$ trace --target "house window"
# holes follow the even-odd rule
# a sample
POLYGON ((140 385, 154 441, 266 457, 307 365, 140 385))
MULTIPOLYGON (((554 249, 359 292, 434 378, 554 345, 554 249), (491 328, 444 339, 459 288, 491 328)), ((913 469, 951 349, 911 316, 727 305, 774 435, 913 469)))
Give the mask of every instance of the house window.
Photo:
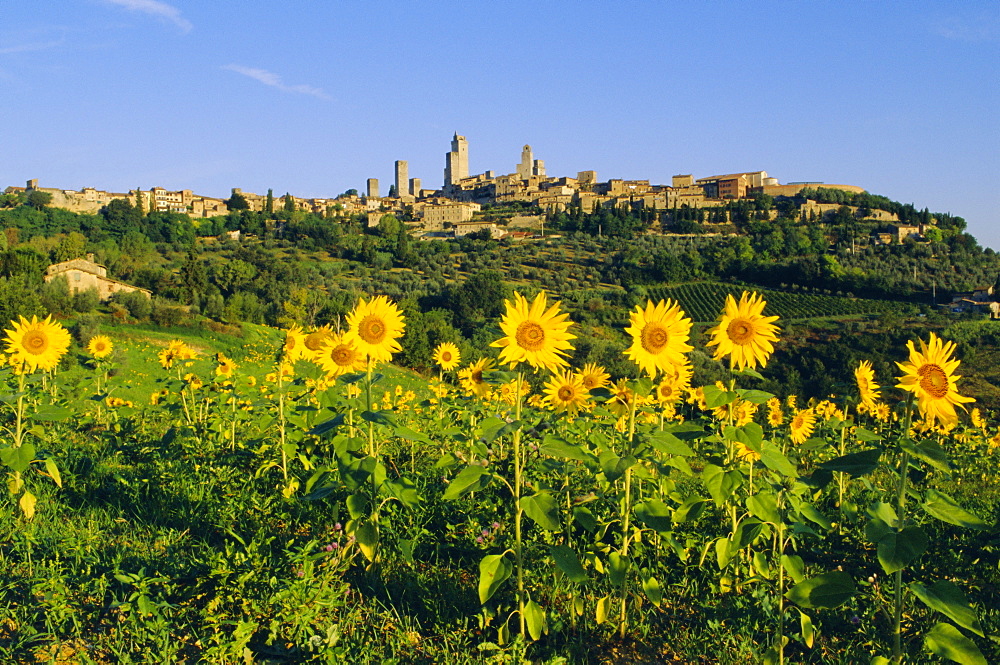
POLYGON ((74 277, 74 281, 78 281, 77 282, 81 281, 81 273, 77 272, 76 271, 73 275, 74 277))

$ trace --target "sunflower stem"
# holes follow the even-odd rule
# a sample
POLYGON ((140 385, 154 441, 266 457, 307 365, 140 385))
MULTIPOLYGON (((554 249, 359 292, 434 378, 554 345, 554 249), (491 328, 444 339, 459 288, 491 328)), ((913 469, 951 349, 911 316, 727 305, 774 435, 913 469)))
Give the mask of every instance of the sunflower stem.
MULTIPOLYGON (((901 664, 903 657, 902 648, 901 627, 903 608, 902 569, 898 569, 894 574, 893 651, 893 660, 901 664)), ((896 530, 900 531, 905 524, 906 488, 910 454, 904 449, 900 457, 899 474, 896 499, 897 507, 897 518, 896 530)), ((912 421, 913 403, 913 393, 908 393, 901 439, 909 436, 909 432, 912 421)))
MULTIPOLYGON (((627 558, 631 535, 630 531, 631 525, 632 469, 630 465, 625 472, 624 494, 621 506, 622 513, 621 517, 623 534, 622 545, 620 550, 624 565, 628 565, 623 561, 627 558)), ((634 449, 635 419, 638 397, 635 391, 632 391, 629 413, 628 446, 628 454, 631 455, 634 449)), ((619 638, 624 640, 626 628, 628 585, 626 576, 622 583, 619 624, 619 638)))
MULTIPOLYGON (((517 574, 517 593, 519 621, 519 630, 521 634, 525 634, 526 621, 525 616, 525 601, 523 571, 522 523, 523 511, 521 506, 522 482, 522 458, 521 429, 519 426, 514 432, 513 440, 514 456, 514 469, 515 477, 514 481, 515 515, 515 555, 517 574)), ((520 388, 523 374, 518 372, 517 394, 515 404, 515 420, 519 422, 521 418, 522 408, 521 392, 520 388)))

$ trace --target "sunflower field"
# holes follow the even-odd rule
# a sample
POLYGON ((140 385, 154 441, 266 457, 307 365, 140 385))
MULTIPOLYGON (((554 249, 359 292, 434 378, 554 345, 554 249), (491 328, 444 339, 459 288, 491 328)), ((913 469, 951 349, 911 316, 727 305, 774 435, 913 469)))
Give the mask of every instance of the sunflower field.
POLYGON ((561 304, 542 292, 531 300, 517 293, 506 303, 492 355, 469 359, 451 342, 435 348, 436 375, 403 383, 391 362, 400 351, 407 320, 397 305, 383 296, 360 299, 341 330, 292 328, 261 358, 206 352, 175 338, 142 358, 149 397, 124 399, 140 380, 117 367, 125 341, 96 334, 80 352, 86 370, 73 376, 59 368, 73 341, 64 326, 48 318, 12 321, 4 334, 0 460, 7 481, 0 538, 0 658, 5 662, 70 663, 490 663, 735 662, 796 663, 1000 662, 1000 491, 995 472, 1000 455, 999 424, 962 392, 958 346, 931 333, 899 350, 896 376, 877 376, 869 361, 854 368, 855 385, 846 393, 810 401, 760 390, 782 324, 760 293, 730 294, 705 340, 692 336, 692 320, 676 299, 654 300, 623 314, 631 376, 614 377, 598 364, 570 367, 576 328, 561 304), (699 386, 689 356, 696 346, 730 368, 727 380, 699 386))

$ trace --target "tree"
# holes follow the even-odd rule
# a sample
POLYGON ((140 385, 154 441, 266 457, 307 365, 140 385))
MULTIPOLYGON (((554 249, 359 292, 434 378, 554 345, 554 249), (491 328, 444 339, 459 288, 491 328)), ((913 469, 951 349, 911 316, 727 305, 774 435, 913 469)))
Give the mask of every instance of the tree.
POLYGON ((284 211, 289 212, 294 212, 296 209, 295 200, 287 191, 283 198, 284 201, 283 206, 284 211))
MULTIPOLYGON (((141 188, 137 187, 135 191, 135 207, 138 211, 140 216, 144 216, 146 211, 145 210, 144 201, 141 188)), ((152 210, 152 205, 150 207, 152 210)), ((152 202, 152 196, 151 199, 152 202)))
POLYGON ((249 210, 249 205, 245 197, 239 192, 234 192, 229 199, 225 200, 228 210, 249 210))
POLYGON ((26 205, 40 210, 51 203, 52 199, 52 194, 35 189, 27 194, 25 201, 26 205))
POLYGON ((274 203, 273 190, 269 188, 267 194, 265 206, 265 212, 270 213, 274 213, 274 203))
POLYGON ((395 198, 397 194, 395 184, 391 184, 389 188, 388 194, 388 198, 395 198))

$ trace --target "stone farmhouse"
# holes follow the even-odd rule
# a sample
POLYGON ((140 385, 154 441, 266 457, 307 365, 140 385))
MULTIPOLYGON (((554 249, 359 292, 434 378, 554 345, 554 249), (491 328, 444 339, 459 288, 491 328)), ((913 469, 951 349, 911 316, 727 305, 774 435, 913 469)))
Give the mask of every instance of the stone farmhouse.
POLYGON ((66 279, 71 293, 87 290, 93 288, 97 289, 101 300, 106 300, 116 293, 139 292, 151 298, 151 291, 138 287, 107 277, 107 270, 105 266, 95 263, 92 254, 88 254, 87 259, 79 258, 51 265, 46 270, 44 277, 44 282, 49 282, 55 279, 66 279))

